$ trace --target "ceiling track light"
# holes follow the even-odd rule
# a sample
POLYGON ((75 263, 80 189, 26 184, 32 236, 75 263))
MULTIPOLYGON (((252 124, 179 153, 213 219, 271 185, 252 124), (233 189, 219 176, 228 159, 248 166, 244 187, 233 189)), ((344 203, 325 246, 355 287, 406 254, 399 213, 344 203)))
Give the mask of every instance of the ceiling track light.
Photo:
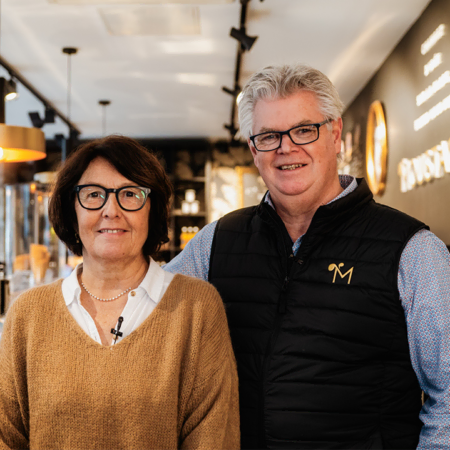
POLYGON ((56 114, 54 110, 51 108, 47 107, 45 110, 44 123, 55 123, 55 118, 56 114))
POLYGON ((230 32, 230 36, 234 38, 240 42, 242 50, 250 51, 253 45, 258 38, 258 36, 252 37, 247 35, 246 32, 245 27, 240 26, 242 27, 239 29, 237 29, 233 27, 230 32))
POLYGON ((29 117, 32 123, 33 127, 38 128, 42 128, 45 124, 50 123, 54 123, 55 121, 55 111, 51 108, 46 107, 44 118, 41 118, 39 112, 29 112, 29 117))
POLYGON ((238 97, 241 91, 241 89, 239 86, 235 86, 235 89, 233 90, 225 86, 223 86, 222 89, 224 92, 234 97, 238 97))
POLYGON ((8 80, 3 77, 0 77, 0 94, 4 102, 5 101, 12 100, 17 97, 17 87, 16 82, 12 79, 8 80))
POLYGON ((16 99, 18 96, 17 88, 17 84, 16 81, 11 78, 10 80, 5 80, 4 89, 4 97, 6 101, 10 101, 16 99))
MULTIPOLYGON (((15 83, 25 87, 30 93, 46 107, 54 111, 55 115, 59 117, 69 128, 71 130, 75 130, 79 135, 80 133, 79 131, 73 123, 69 121, 67 117, 60 111, 47 99, 31 84, 12 66, 0 55, 0 66, 4 68, 10 75, 12 81, 15 83)), ((4 122, 4 116, 2 119, 0 111, 0 122, 4 122)), ((1 92, 1 85, 0 90, 1 92)))
POLYGON ((41 119, 39 112, 29 112, 28 114, 33 126, 33 127, 38 128, 42 128, 43 124, 44 126, 44 121, 45 120, 41 119))
POLYGON ((224 124, 224 128, 228 130, 229 131, 232 138, 237 134, 238 130, 235 126, 234 124, 224 124))
POLYGON ((234 89, 231 89, 225 86, 221 88, 226 93, 233 96, 234 100, 231 107, 230 123, 223 126, 230 132, 231 138, 231 144, 236 145, 239 143, 239 139, 235 137, 239 129, 235 126, 236 118, 236 106, 242 98, 242 94, 240 84, 240 77, 242 58, 243 53, 250 50, 258 37, 251 37, 246 34, 246 20, 248 4, 250 0, 240 0, 241 5, 240 20, 240 28, 238 29, 233 27, 230 32, 230 36, 238 40, 241 45, 238 46, 236 58, 234 80, 234 89))
POLYGON ((4 68, 9 74, 11 78, 10 80, 3 79, 6 83, 2 85, 2 77, 0 77, 0 163, 7 162, 17 162, 32 161, 42 159, 46 157, 45 135, 42 131, 35 127, 22 127, 5 125, 5 98, 1 96, 1 91, 5 92, 6 84, 12 84, 12 86, 19 84, 23 86, 38 100, 46 107, 46 123, 50 123, 48 114, 57 115, 69 128, 69 133, 73 140, 81 133, 74 124, 62 113, 31 84, 10 64, 0 54, 0 66, 4 68))

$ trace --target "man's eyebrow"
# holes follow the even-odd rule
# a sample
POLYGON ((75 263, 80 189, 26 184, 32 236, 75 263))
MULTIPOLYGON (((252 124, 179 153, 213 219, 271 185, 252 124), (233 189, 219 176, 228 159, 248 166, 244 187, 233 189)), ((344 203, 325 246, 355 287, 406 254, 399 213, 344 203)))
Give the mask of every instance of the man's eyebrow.
MULTIPOLYGON (((310 124, 317 123, 310 120, 306 119, 292 125, 289 129, 295 128, 301 126, 312 125, 310 124)), ((281 130, 270 127, 262 127, 258 133, 257 134, 269 132, 274 132, 285 131, 287 130, 281 130)))

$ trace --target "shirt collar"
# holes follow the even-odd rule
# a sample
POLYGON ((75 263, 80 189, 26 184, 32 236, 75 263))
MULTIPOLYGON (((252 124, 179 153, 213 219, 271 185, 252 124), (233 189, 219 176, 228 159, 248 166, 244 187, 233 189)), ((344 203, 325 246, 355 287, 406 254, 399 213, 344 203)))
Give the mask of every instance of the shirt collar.
MULTIPOLYGON (((356 178, 350 175, 339 175, 339 181, 341 186, 344 190, 336 197, 326 204, 329 204, 344 197, 354 191, 358 186, 356 178)), ((275 208, 270 196, 269 190, 265 195, 264 202, 269 204, 274 210, 275 208)))
POLYGON ((146 275, 141 283, 138 288, 144 289, 147 293, 151 300, 157 304, 161 298, 161 293, 163 289, 165 276, 165 271, 150 257, 150 263, 149 268, 146 275))
POLYGON ((79 270, 82 271, 82 263, 79 263, 74 269, 68 277, 63 280, 62 287, 63 296, 66 304, 68 306, 74 301, 78 298, 81 291, 80 285, 79 284, 77 275, 79 270))
MULTIPOLYGON (((150 258, 150 262, 148 270, 143 280, 136 290, 141 288, 145 290, 151 300, 157 304, 161 298, 161 294, 164 284, 165 272, 154 260, 150 258)), ((78 299, 81 289, 77 276, 78 272, 82 270, 82 263, 79 263, 67 278, 63 281, 62 286, 63 296, 67 306, 78 299)))

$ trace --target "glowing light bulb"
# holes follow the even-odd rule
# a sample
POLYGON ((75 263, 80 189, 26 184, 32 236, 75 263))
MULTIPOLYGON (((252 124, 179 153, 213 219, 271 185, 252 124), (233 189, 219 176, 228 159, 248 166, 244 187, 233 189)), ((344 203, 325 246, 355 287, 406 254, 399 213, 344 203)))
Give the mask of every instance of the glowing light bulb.
POLYGON ((16 92, 10 92, 12 93, 8 93, 5 97, 5 100, 8 101, 10 101, 16 99, 18 97, 18 93, 16 92))

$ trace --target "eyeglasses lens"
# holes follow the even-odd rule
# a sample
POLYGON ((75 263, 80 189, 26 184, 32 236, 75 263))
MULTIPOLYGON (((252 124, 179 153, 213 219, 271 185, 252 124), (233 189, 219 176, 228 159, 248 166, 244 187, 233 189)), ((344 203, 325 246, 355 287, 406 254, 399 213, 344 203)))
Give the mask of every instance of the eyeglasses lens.
POLYGON ((127 187, 127 188, 120 190, 118 196, 120 205, 124 208, 130 210, 135 210, 140 209, 144 202, 145 202, 146 196, 145 192, 138 188, 127 187))
POLYGON ((299 144, 303 144, 311 142, 317 138, 318 129, 314 126, 304 126, 295 128, 290 131, 290 135, 294 142, 299 144))
POLYGON ((105 190, 99 187, 95 186, 87 186, 80 189, 79 194, 79 199, 82 206, 89 209, 93 209, 100 208, 104 204, 106 196, 105 190))
POLYGON ((278 147, 280 140, 280 134, 278 133, 265 133, 255 137, 255 144, 257 149, 264 150, 270 150, 270 149, 278 147))

